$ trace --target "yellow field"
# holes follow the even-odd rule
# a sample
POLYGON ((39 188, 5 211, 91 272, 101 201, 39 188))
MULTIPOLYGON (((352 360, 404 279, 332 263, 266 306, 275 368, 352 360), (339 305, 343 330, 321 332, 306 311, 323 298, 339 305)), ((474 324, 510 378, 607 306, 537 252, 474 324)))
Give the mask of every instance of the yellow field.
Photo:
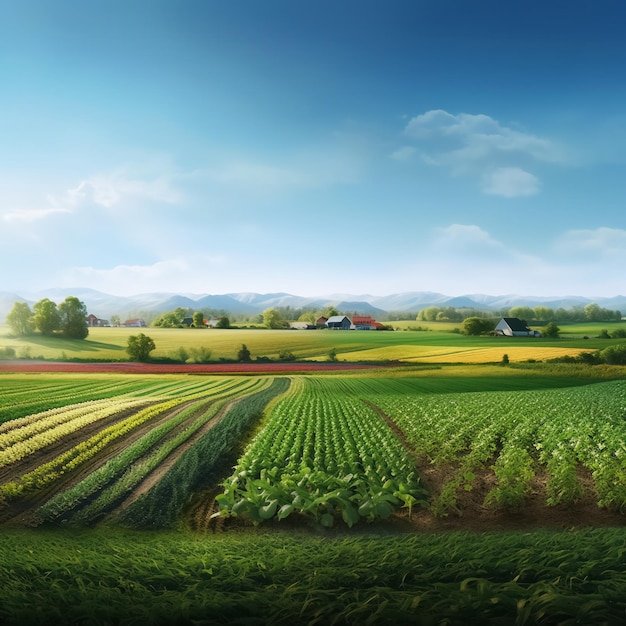
POLYGON ((524 362, 530 359, 541 361, 567 355, 576 356, 581 352, 580 348, 576 348, 537 346, 516 346, 460 349, 459 347, 441 347, 406 345, 392 346, 354 352, 342 352, 339 356, 340 360, 354 361, 365 360, 377 361, 396 360, 405 362, 450 363, 481 363, 500 362, 504 354, 508 355, 510 362, 524 362))

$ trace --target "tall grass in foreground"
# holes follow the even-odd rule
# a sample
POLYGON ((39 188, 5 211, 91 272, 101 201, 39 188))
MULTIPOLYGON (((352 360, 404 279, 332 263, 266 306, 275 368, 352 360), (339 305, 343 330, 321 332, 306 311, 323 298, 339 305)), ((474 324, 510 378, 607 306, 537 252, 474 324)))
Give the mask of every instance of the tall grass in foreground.
POLYGON ((464 533, 382 536, 296 536, 285 533, 198 537, 190 534, 121 532, 4 532, 0 544, 0 622, 7 625, 108 624, 244 624, 248 625, 337 624, 500 625, 623 624, 626 616, 626 565, 622 556, 626 545, 625 528, 559 532, 472 534, 464 533))

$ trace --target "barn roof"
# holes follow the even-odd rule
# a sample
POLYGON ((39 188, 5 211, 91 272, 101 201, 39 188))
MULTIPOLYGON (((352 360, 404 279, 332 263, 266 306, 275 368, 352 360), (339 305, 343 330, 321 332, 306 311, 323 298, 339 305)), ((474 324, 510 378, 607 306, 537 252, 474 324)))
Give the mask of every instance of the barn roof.
POLYGON ((509 327, 513 331, 529 331, 528 327, 525 322, 524 322, 518 318, 503 318, 503 320, 509 327))

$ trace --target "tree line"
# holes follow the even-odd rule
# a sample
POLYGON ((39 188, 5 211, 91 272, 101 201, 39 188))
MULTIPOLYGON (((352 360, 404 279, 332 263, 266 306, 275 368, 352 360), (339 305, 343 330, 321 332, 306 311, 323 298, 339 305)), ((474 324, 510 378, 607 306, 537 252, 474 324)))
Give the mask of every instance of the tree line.
POLYGON ((18 336, 26 336, 38 333, 45 336, 59 336, 75 339, 84 339, 88 336, 87 311, 85 304, 74 296, 69 296, 58 305, 49 299, 44 298, 34 304, 32 310, 26 302, 15 302, 13 307, 7 316, 6 320, 12 332, 18 336))
POLYGON ((430 306, 419 311, 416 318, 417 321, 446 321, 461 322, 468 318, 485 318, 504 317, 517 318, 526 322, 573 322, 620 321, 622 317, 622 312, 618 310, 612 310, 601 307, 596 303, 592 302, 584 306, 577 305, 567 309, 561 307, 556 309, 544 306, 516 306, 495 311, 489 311, 465 308, 430 306))

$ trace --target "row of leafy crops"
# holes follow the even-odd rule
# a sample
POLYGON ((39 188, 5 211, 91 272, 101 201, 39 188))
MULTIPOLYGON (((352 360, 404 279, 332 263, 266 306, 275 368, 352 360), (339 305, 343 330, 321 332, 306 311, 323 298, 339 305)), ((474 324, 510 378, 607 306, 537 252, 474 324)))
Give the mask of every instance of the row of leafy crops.
MULTIPOLYGON (((106 460, 111 446, 122 448, 122 460, 111 459, 105 466, 90 474, 90 489, 82 487, 66 501, 77 503, 96 497, 97 493, 145 454, 152 453, 148 460, 142 459, 140 471, 133 467, 136 480, 152 469, 173 450, 196 432, 220 408, 209 406, 226 398, 255 392, 270 383, 267 378, 176 377, 171 379, 153 379, 130 391, 126 385, 121 383, 119 396, 75 404, 13 419, 0 426, 0 468, 7 466, 5 482, 0 485, 0 504, 17 500, 61 482, 74 471, 96 458, 106 460)), ((72 509, 74 505, 62 505, 61 510, 72 509)), ((50 515, 61 514, 53 506, 50 515)), ((53 404, 59 399, 53 393, 51 400, 53 404)), ((127 489, 135 484, 126 479, 127 489)), ((100 388, 97 380, 94 387, 100 388)))
POLYGON ((120 518, 123 524, 135 528, 163 528, 175 525, 183 508, 194 491, 202 486, 214 485, 226 464, 230 467, 235 460, 241 441, 247 437, 250 429, 261 416, 268 405, 276 398, 288 390, 291 382, 289 378, 275 378, 269 386, 239 399, 231 405, 219 421, 190 448, 183 453, 174 465, 157 484, 121 513, 120 518))
POLYGON ((249 445, 240 459, 233 474, 223 484, 224 491, 217 498, 223 515, 242 516, 256 523, 273 518, 283 519, 295 513, 309 517, 325 526, 331 526, 340 518, 350 527, 362 519, 370 521, 388 516, 398 507, 410 507, 423 500, 425 493, 415 472, 414 461, 379 414, 356 397, 327 387, 323 378, 303 378, 297 380, 290 393, 275 404, 264 428, 249 445))
POLYGON ((97 377, 60 375, 53 376, 47 375, 31 374, 29 375, 3 375, 1 379, 2 389, 0 396, 0 424, 22 417, 31 415, 55 408, 60 408, 73 404, 116 397, 125 394, 139 393, 148 388, 154 388, 155 382, 136 377, 106 376, 97 377))
POLYGON ((130 398, 128 399, 177 397, 182 393, 190 393, 194 389, 207 389, 212 386, 225 384, 220 378, 177 376, 137 376, 105 374, 101 375, 30 374, 28 375, 3 375, 0 380, 2 387, 0 398, 0 432, 7 428, 4 424, 26 416, 33 420, 35 415, 56 408, 64 409, 66 407, 92 401, 102 401, 109 398, 113 399, 130 398))
POLYGON ((521 507, 532 492, 534 478, 541 472, 547 479, 547 505, 572 504, 584 494, 578 471, 582 468, 593 477, 599 506, 619 511, 626 509, 626 381, 615 381, 568 389, 417 396, 379 395, 374 400, 399 426, 423 462, 447 468, 451 476, 433 503, 435 513, 443 514, 455 510, 459 489, 473 490, 478 471, 493 471, 496 483, 487 494, 485 504, 506 507, 521 507))

